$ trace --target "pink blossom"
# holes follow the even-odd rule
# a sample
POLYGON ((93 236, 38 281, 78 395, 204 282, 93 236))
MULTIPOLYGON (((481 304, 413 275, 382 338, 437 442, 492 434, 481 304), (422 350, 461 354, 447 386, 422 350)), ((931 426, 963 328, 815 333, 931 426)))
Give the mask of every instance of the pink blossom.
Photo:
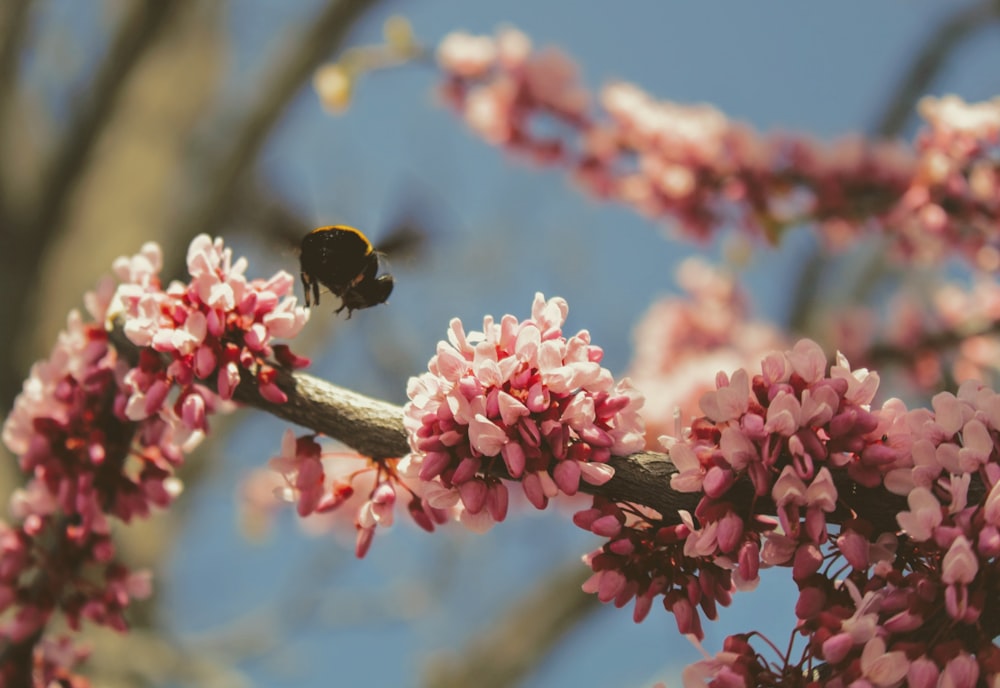
POLYGON ((601 350, 592 344, 586 330, 566 339, 561 330, 569 307, 559 298, 545 300, 539 293, 533 301, 531 318, 520 322, 509 314, 498 322, 486 316, 482 331, 466 333, 458 319, 451 322, 447 342, 441 342, 424 375, 410 380, 404 421, 413 451, 405 465, 421 479, 459 490, 464 509, 473 514, 503 514, 505 509, 485 509, 487 497, 500 482, 490 471, 500 457, 510 479, 520 479, 527 499, 539 509, 560 492, 575 494, 581 483, 604 484, 614 473, 606 463, 613 453, 626 454, 640 450, 644 443, 642 424, 638 411, 643 399, 624 381, 615 384, 610 372, 600 366, 601 350))
POLYGON ((916 541, 925 541, 931 538, 934 530, 942 521, 941 505, 928 489, 921 487, 916 487, 907 497, 910 511, 899 512, 896 517, 900 526, 910 538, 916 541))
POLYGON ((865 644, 861 657, 861 664, 862 674, 875 688, 880 688, 897 685, 907 674, 910 665, 905 653, 898 651, 886 652, 886 646, 884 641, 880 636, 875 636, 865 644))
POLYGON ((996 482, 990 490, 986 499, 983 513, 987 522, 994 526, 1000 526, 1000 482, 996 482))
MULTIPOLYGON (((296 334, 305 317, 291 300, 280 300, 294 285, 290 275, 266 281, 247 281, 245 260, 232 261, 230 252, 204 235, 193 240, 187 259, 193 277, 189 284, 176 282, 163 289, 158 276, 164 260, 156 244, 145 244, 137 255, 117 259, 112 267, 121 284, 105 280, 84 301, 97 322, 87 322, 77 313, 71 314, 48 359, 36 364, 3 427, 3 441, 17 456, 27 484, 11 498, 17 526, 0 528, 0 606, 8 610, 0 635, 9 643, 35 642, 44 683, 61 681, 45 654, 51 646, 41 633, 58 612, 71 628, 78 629, 83 619, 121 631, 127 628, 124 613, 132 599, 150 595, 149 573, 130 571, 119 562, 110 534, 114 520, 125 522, 148 516, 154 507, 167 507, 182 490, 174 469, 209 430, 209 416, 222 408, 220 398, 199 382, 221 367, 217 388, 227 398, 240 379, 240 368, 257 375, 264 394, 274 372, 263 357, 272 355, 271 333, 262 319, 278 312, 270 321, 286 335, 296 334), (116 323, 140 350, 133 368, 112 348, 107 328, 116 323)), ((297 467, 294 486, 311 509, 317 470, 305 461, 297 467)))
POLYGON ((941 673, 938 683, 939 688, 970 688, 977 685, 980 672, 978 664, 975 658, 964 652, 949 660, 941 673))
MULTIPOLYGON (((169 364, 148 358, 141 377, 132 375, 130 381, 134 390, 128 401, 129 415, 135 419, 156 413, 192 446, 206 429, 201 422, 195 421, 197 400, 190 396, 191 385, 198 379, 210 378, 219 368, 215 390, 223 400, 230 398, 240 379, 241 368, 256 376, 261 395, 274 403, 284 403, 287 398, 274 382, 274 370, 265 359, 274 355, 272 337, 298 335, 308 316, 304 309, 295 305, 292 277, 283 272, 268 280, 248 280, 244 275, 247 265, 245 258, 233 261, 232 252, 219 240, 201 234, 192 241, 186 258, 192 278, 191 285, 176 284, 162 291, 156 272, 162 261, 151 247, 131 259, 120 259, 116 264, 119 275, 134 276, 136 281, 120 285, 115 301, 120 313, 125 316, 125 333, 138 346, 150 346, 172 358, 169 364), (182 388, 181 396, 189 400, 185 416, 180 418, 171 406, 164 404, 163 384, 168 380, 182 388)), ((286 360, 299 360, 287 355, 286 360)))
POLYGON ((747 411, 749 391, 749 385, 747 373, 741 369, 734 374, 731 380, 725 379, 721 380, 717 391, 708 393, 702 397, 700 402, 702 409, 709 418, 717 422, 724 422, 740 416, 747 411))
POLYGON ((692 448, 685 444, 675 444, 670 451, 671 460, 679 471, 671 476, 671 487, 677 491, 686 492, 692 492, 700 490, 705 476, 706 471, 695 454, 692 448))
POLYGON ((974 551, 968 540, 964 536, 959 535, 948 550, 942 563, 942 580, 946 583, 952 583, 967 584, 972 582, 978 570, 978 562, 974 551))
POLYGON ((482 75, 491 68, 497 57, 497 48, 494 40, 485 36, 476 36, 463 32, 454 32, 445 37, 438 47, 437 56, 440 65, 446 70, 464 78, 474 78, 482 75))
POLYGON ((910 688, 935 688, 938 684, 938 680, 940 672, 936 664, 932 660, 922 657, 918 657, 912 661, 907 672, 907 682, 910 688))
MULTIPOLYGON (((831 245, 841 245, 874 227, 887 233, 899 256, 932 259, 955 249, 990 270, 991 231, 1000 212, 996 198, 997 100, 969 105, 954 96, 924 99, 919 110, 928 123, 912 145, 847 137, 826 145, 801 134, 763 135, 709 105, 686 105, 654 98, 632 83, 614 82, 603 88, 594 107, 571 59, 552 48, 534 49, 524 34, 505 28, 496 38, 451 34, 438 47, 446 102, 487 141, 542 164, 558 166, 572 176, 587 193, 602 200, 617 201, 653 218, 671 218, 686 236, 702 239, 735 222, 748 233, 772 241, 792 226, 811 219, 831 245), (559 120, 563 135, 539 134, 553 128, 538 125, 548 119, 559 120), (854 190, 866 188, 863 204, 854 190)), ((809 372, 824 367, 805 355, 799 375, 811 383, 809 372)), ((852 397, 863 398, 868 393, 852 382, 852 397)))

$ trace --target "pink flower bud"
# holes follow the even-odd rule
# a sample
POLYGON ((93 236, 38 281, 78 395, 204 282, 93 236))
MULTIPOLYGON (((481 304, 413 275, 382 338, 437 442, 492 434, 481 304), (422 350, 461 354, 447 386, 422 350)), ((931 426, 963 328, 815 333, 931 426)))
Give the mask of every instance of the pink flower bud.
POLYGON ((420 480, 429 481, 433 479, 439 475, 447 468, 451 461, 451 455, 441 452, 428 452, 423 458, 418 474, 420 480))
POLYGON ((590 530, 599 536, 612 538, 618 535, 623 525, 615 515, 607 515, 595 520, 591 525, 590 530))
POLYGON ((938 684, 939 688, 963 688, 976 686, 979 678, 979 667, 975 658, 964 652, 960 653, 950 660, 941 673, 938 684))
POLYGON ((731 487, 735 479, 735 477, 732 471, 715 466, 711 466, 705 475, 703 484, 703 488, 707 496, 714 498, 720 498, 731 487))
POLYGON ((636 598, 633 614, 633 620, 635 623, 639 623, 643 621, 649 613, 652 607, 653 599, 652 595, 647 594, 638 596, 636 598))
POLYGON ((615 472, 614 468, 606 463, 588 462, 580 462, 579 466, 581 473, 581 478, 589 484, 597 486, 602 485, 609 481, 614 476, 615 472))
POLYGON ((808 578, 817 572, 821 566, 823 561, 822 554, 817 546, 810 544, 806 544, 797 548, 794 558, 793 569, 793 579, 797 581, 802 581, 808 578))
POLYGON ((851 635, 847 633, 839 633, 827 639, 822 645, 822 656, 825 661, 832 664, 836 664, 840 662, 844 659, 854 646, 854 641, 851 635))
POLYGON ((963 620, 968 609, 968 590, 966 586, 962 585, 951 584, 946 587, 945 592, 945 607, 948 615, 957 620, 963 620))
POLYGON ((744 542, 739 549, 738 562, 740 576, 746 581, 757 581, 760 562, 760 552, 759 545, 753 540, 744 542))
POLYGON ((980 532, 978 536, 976 548, 982 556, 989 558, 994 558, 1000 555, 1000 531, 994 525, 986 525, 980 532))
POLYGON ((410 502, 408 506, 408 512, 413 520, 419 527, 428 532, 433 532, 435 528, 433 520, 429 517, 424 508, 424 505, 421 499, 415 497, 410 502))
POLYGON ((562 492, 568 495, 573 495, 577 493, 579 487, 581 472, 581 462, 568 459, 557 462, 556 466, 553 472, 553 478, 556 484, 562 492))
POLYGON ((356 540, 355 552, 356 558, 364 558, 370 548, 374 535, 374 527, 368 528, 358 528, 356 540))
POLYGON ((267 382, 258 386, 258 390, 261 396, 266 400, 272 403, 279 404, 283 404, 288 401, 288 397, 277 385, 272 382, 267 382))
POLYGON ((545 495, 538 472, 526 473, 522 481, 522 487, 526 496, 531 504, 538 509, 544 509, 547 504, 548 500, 545 495))
POLYGON ((472 479, 458 485, 458 489, 463 503, 468 511, 473 514, 477 514, 482 511, 486 504, 488 489, 486 484, 483 480, 477 479, 472 479))
POLYGON ((742 518, 730 510, 718 523, 718 528, 716 533, 716 537, 720 551, 727 554, 733 551, 739 544, 743 536, 744 530, 744 524, 742 518))
POLYGON ((205 346, 201 346, 196 349, 194 357, 194 371, 196 376, 203 379, 208 377, 215 369, 217 360, 215 354, 210 347, 205 346))
POLYGON ((837 546, 841 553, 852 567, 858 570, 862 570, 867 569, 870 563, 868 555, 869 549, 869 544, 867 539, 855 530, 846 529, 837 539, 837 546))
POLYGON ((481 459, 469 457, 462 460, 458 465, 451 477, 451 482, 457 486, 473 479, 481 468, 481 459))
POLYGON ((615 598, 626 586, 627 580, 623 574, 616 570, 607 570, 602 573, 597 590, 598 599, 602 602, 607 602, 615 598))
POLYGON ((808 586, 801 589, 799 595, 795 608, 795 614, 799 619, 806 620, 814 618, 823 608, 826 603, 826 594, 821 590, 814 587, 808 586))
POLYGON ((676 623, 681 634, 692 634, 700 640, 704 637, 698 613, 695 608, 687 598, 680 597, 667 608, 674 614, 676 623))
POLYGON ((487 500, 487 510, 494 521, 500 522, 505 519, 508 509, 508 500, 509 498, 507 486, 500 482, 497 482, 490 485, 487 500))
POLYGON ((520 478, 523 474, 526 463, 526 456, 524 450, 518 442, 508 442, 502 448, 501 452, 508 471, 512 478, 520 478))
POLYGON ((621 556, 629 556, 636 550, 631 540, 622 538, 622 539, 613 540, 607 544, 609 551, 621 556))
POLYGON ((940 672, 934 661, 926 657, 918 657, 911 661, 910 666, 907 671, 907 685, 911 688, 937 688, 940 672))

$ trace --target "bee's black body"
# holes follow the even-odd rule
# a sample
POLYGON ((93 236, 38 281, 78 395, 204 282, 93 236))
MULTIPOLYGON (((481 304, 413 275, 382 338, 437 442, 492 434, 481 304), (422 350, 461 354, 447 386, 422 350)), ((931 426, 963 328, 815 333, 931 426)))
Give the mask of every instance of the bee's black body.
POLYGON ((300 259, 301 277, 305 293, 305 302, 307 307, 320 302, 318 287, 323 286, 342 299, 342 304, 337 312, 347 308, 349 317, 353 311, 384 303, 392 292, 394 284, 392 276, 388 274, 378 276, 379 256, 367 238, 357 229, 343 225, 319 227, 302 238, 300 259))

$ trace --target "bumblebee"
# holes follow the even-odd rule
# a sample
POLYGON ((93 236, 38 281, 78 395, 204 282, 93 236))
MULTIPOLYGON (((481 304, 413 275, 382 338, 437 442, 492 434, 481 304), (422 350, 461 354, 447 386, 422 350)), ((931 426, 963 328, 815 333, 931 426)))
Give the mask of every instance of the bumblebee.
POLYGON ((363 233, 352 227, 341 225, 318 227, 309 233, 301 240, 300 266, 301 278, 305 293, 305 303, 307 307, 320 302, 320 284, 343 301, 337 312, 347 309, 349 318, 353 311, 374 306, 386 302, 393 290, 394 280, 390 274, 378 275, 380 265, 379 256, 363 233))

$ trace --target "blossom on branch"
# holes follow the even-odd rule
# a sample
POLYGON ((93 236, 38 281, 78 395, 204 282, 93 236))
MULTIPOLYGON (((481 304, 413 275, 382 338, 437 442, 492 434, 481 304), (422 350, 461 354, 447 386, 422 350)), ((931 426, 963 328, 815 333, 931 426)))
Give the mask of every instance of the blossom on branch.
POLYGON ((645 617, 657 596, 674 615, 681 633, 704 636, 698 610, 711 620, 735 589, 752 587, 764 567, 788 566, 799 591, 795 612, 797 622, 788 649, 770 663, 747 645, 758 633, 730 636, 723 651, 695 665, 685 675, 685 685, 768 686, 896 686, 906 677, 915 685, 976 685, 979 677, 991 684, 1000 677, 1000 650, 994 645, 1000 601, 1000 495, 1000 395, 977 382, 963 383, 957 395, 942 393, 933 398, 933 409, 907 410, 895 399, 874 410, 870 408, 879 378, 867 370, 852 370, 841 355, 831 368, 817 345, 804 339, 788 352, 766 356, 755 376, 743 370, 718 376, 717 389, 701 398, 704 416, 695 420, 681 438, 664 438, 678 471, 671 480, 672 489, 701 495, 694 513, 656 514, 637 506, 596 498, 593 508, 577 513, 575 523, 608 540, 605 545, 585 558, 595 573, 583 588, 620 607, 635 599, 635 620, 645 617), (906 498, 909 509, 893 503, 891 492, 906 498))
POLYGON ((404 421, 412 451, 399 467, 403 474, 429 484, 427 501, 435 508, 456 508, 463 524, 480 530, 507 517, 508 489, 501 477, 520 480, 526 498, 539 510, 559 493, 576 494, 582 481, 599 486, 614 474, 606 463, 613 454, 623 455, 639 451, 644 445, 642 422, 637 412, 643 401, 627 381, 615 382, 610 372, 601 366, 602 350, 591 343, 587 330, 566 339, 561 329, 569 309, 564 299, 535 296, 531 317, 523 321, 507 314, 497 324, 491 316, 484 317, 483 330, 466 333, 460 321, 452 319, 447 340, 440 342, 426 374, 410 379, 404 421))
POLYGON ((291 430, 287 430, 283 438, 280 455, 271 459, 270 468, 282 476, 285 485, 276 491, 282 501, 295 503, 299 517, 329 515, 334 525, 349 519, 356 531, 355 553, 359 558, 364 557, 370 547, 377 527, 387 528, 393 524, 397 499, 407 496, 407 511, 415 523, 429 532, 453 517, 447 509, 433 508, 419 491, 424 487, 419 480, 405 480, 398 470, 399 459, 374 460, 347 452, 324 452, 313 434, 296 438, 291 430))
POLYGON ((118 560, 110 535, 112 518, 124 522, 148 516, 153 507, 167 507, 182 489, 173 473, 208 430, 208 414, 223 408, 244 373, 254 377, 264 397, 279 403, 285 396, 273 383, 276 365, 300 366, 306 363, 272 338, 296 336, 308 316, 289 295, 295 282, 283 271, 267 281, 244 278, 246 260, 233 261, 221 242, 202 235, 192 242, 187 259, 192 281, 162 287, 158 276, 163 260, 158 246, 147 243, 137 255, 116 260, 113 268, 121 284, 107 279, 83 298, 92 321, 73 311, 49 358, 35 364, 3 427, 3 442, 17 456, 28 483, 11 497, 12 525, 0 522, 0 685, 23 685, 32 672, 74 685, 85 685, 66 672, 82 655, 62 641, 54 645, 45 632, 52 615, 60 612, 74 631, 86 620, 121 631, 128 627, 124 615, 131 600, 147 597, 151 589, 149 573, 130 570, 118 560), (125 335, 141 349, 134 365, 115 349, 108 330, 120 318, 125 335))
POLYGON ((807 137, 788 134, 763 135, 708 105, 684 105, 655 99, 633 84, 614 82, 603 88, 594 109, 590 93, 580 82, 574 61, 555 49, 535 50, 523 33, 507 27, 493 36, 448 35, 439 45, 438 62, 444 76, 443 98, 484 140, 537 162, 564 168, 591 196, 621 202, 648 216, 673 219, 687 237, 706 238, 732 225, 775 242, 787 228, 807 222, 818 224, 828 243, 839 245, 874 227, 886 231, 900 254, 931 258, 955 250, 979 265, 995 271, 1000 262, 1000 99, 968 105, 956 97, 924 98, 919 111, 929 123, 912 148, 899 143, 848 138, 825 145, 807 137))

